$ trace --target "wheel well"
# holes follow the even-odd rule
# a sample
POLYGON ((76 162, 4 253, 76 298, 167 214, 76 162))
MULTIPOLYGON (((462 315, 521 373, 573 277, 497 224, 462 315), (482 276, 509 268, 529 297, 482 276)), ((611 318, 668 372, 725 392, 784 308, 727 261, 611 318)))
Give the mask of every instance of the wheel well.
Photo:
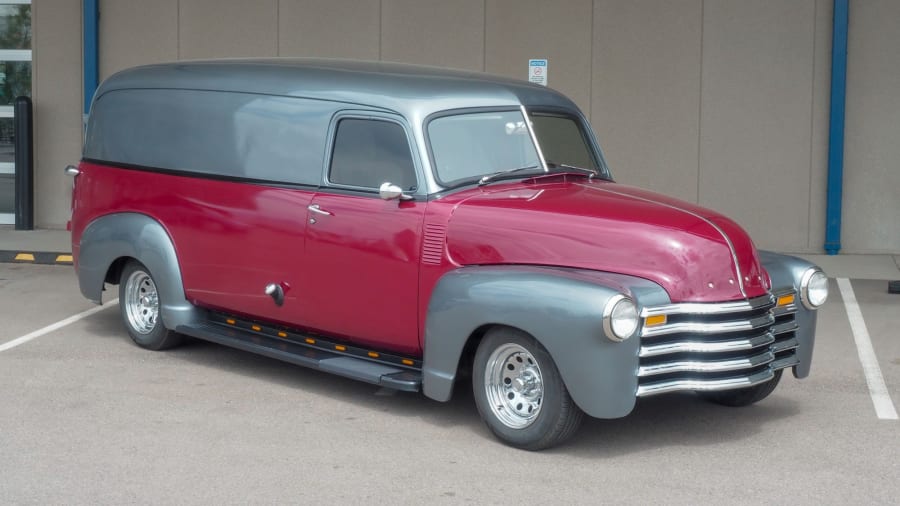
POLYGON ((477 350, 484 336, 491 330, 497 328, 510 328, 521 331, 522 330, 507 325, 497 324, 484 324, 473 331, 468 338, 462 350, 457 368, 457 379, 469 379, 471 376, 474 359, 477 350))
POLYGON ((107 271, 104 281, 105 283, 114 284, 119 284, 122 272, 125 266, 132 257, 119 257, 111 264, 107 271))

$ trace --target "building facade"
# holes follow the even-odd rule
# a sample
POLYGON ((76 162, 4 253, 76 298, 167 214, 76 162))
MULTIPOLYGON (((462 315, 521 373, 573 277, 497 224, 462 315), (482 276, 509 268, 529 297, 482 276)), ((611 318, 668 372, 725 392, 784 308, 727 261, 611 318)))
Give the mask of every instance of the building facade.
MULTIPOLYGON (((99 0, 99 67, 101 80, 120 69, 141 64, 182 59, 259 56, 315 56, 398 61, 468 69, 527 79, 529 58, 547 58, 547 84, 571 96, 589 116, 618 182, 650 188, 718 210, 737 220, 751 233, 759 247, 789 252, 821 253, 824 244, 833 0, 153 0, 99 0)), ((842 253, 900 253, 900 37, 900 2, 893 0, 850 1, 842 253)), ((42 228, 64 228, 69 214, 71 183, 61 169, 80 158, 83 120, 82 3, 76 0, 33 0, 32 10, 32 90, 35 112, 35 224, 42 228)))

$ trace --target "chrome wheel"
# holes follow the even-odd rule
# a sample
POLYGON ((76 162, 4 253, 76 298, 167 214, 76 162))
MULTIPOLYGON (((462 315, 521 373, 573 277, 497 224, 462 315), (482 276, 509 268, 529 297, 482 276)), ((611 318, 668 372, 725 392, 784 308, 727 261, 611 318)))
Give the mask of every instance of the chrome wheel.
POLYGON ((137 269, 127 279, 124 291, 124 298, 122 302, 129 325, 136 332, 142 334, 150 334, 157 325, 159 312, 159 300, 156 285, 148 273, 137 269))
POLYGON ((485 368, 485 392, 491 411, 507 427, 521 429, 530 426, 536 419, 541 409, 544 391, 542 374, 537 362, 530 352, 520 345, 509 343, 497 347, 488 358, 485 368))

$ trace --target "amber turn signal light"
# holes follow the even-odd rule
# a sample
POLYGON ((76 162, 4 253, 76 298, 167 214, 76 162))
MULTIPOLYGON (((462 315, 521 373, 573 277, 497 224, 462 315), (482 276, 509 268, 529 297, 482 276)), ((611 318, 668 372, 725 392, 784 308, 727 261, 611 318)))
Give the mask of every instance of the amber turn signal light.
POLYGON ((649 327, 661 325, 665 324, 667 321, 667 315, 655 315, 653 316, 649 316, 645 318, 645 324, 644 322, 645 327, 649 327))
POLYGON ((789 305, 794 303, 795 297, 793 294, 788 294, 790 295, 786 295, 778 297, 777 302, 777 306, 779 307, 789 305))

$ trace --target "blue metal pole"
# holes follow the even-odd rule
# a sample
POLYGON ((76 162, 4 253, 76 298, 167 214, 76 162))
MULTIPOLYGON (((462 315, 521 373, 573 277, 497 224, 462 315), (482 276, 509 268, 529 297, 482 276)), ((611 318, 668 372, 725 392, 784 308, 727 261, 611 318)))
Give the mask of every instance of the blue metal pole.
POLYGON ((91 102, 99 81, 98 58, 99 51, 98 44, 98 23, 99 13, 98 0, 83 0, 83 75, 84 107, 83 111, 86 116, 89 112, 91 102))
POLYGON ((828 169, 825 240, 824 247, 827 254, 836 255, 840 250, 842 203, 844 137, 847 57, 848 23, 849 19, 849 0, 834 0, 832 63, 828 160, 828 169))

